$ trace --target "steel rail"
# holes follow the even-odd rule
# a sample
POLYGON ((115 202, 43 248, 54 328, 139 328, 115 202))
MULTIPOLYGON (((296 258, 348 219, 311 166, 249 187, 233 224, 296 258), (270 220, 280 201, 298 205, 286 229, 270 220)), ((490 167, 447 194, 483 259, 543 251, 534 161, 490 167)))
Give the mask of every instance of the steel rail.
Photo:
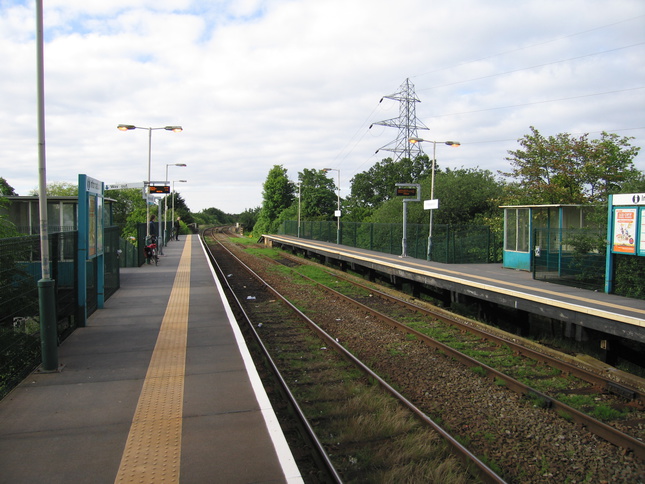
MULTIPOLYGON (((476 469, 479 478, 488 483, 502 483, 506 482, 484 463, 410 401, 401 394, 339 343, 286 298, 264 280, 227 248, 221 244, 224 249, 251 275, 263 284, 275 297, 279 299, 290 308, 322 338, 332 347, 369 377, 378 382, 381 387, 396 398, 419 418, 423 422, 428 425, 442 437, 452 448, 455 455, 468 465, 473 465, 476 469)), ((327 287, 314 281, 322 287, 327 287)))
POLYGON ((482 338, 498 344, 507 346, 517 353, 559 369, 583 380, 602 389, 631 400, 638 400, 645 404, 645 395, 637 389, 626 385, 620 384, 602 376, 562 360, 555 358, 479 328, 462 320, 456 316, 442 311, 429 309, 393 296, 356 281, 352 280, 337 273, 328 272, 328 273, 364 289, 378 294, 378 296, 400 304, 409 309, 421 312, 432 317, 457 326, 477 335, 482 338))
MULTIPOLYGON (((263 358, 270 368, 281 389, 282 394, 286 397, 288 404, 295 414, 300 426, 313 449, 312 456, 319 466, 328 476, 331 482, 338 483, 342 483, 342 480, 330 459, 322 444, 319 440, 310 424, 289 388, 258 334, 252 324, 250 319, 243 306, 232 289, 225 275, 213 254, 209 246, 204 242, 205 230, 202 236, 202 243, 208 253, 210 262, 216 270, 220 281, 226 288, 228 293, 233 300, 245 323, 246 330, 251 332, 254 340, 259 347, 263 358)), ((223 245, 221 246, 230 253, 223 245)))
POLYGON ((588 428, 592 433, 617 446, 631 451, 640 459, 645 460, 645 443, 624 433, 530 387, 499 371, 412 328, 337 291, 306 276, 299 274, 299 276, 316 284, 335 296, 355 305, 393 327, 416 337, 430 346, 451 356, 469 367, 481 367, 490 378, 497 378, 505 382, 508 388, 519 394, 537 397, 548 407, 567 413, 572 419, 588 428))

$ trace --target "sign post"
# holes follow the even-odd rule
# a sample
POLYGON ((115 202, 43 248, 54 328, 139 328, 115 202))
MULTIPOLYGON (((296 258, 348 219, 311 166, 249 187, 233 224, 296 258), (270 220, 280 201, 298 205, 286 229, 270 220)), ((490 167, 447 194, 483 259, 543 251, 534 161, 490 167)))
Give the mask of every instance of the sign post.
POLYGON ((407 257, 407 202, 416 202, 420 201, 421 190, 420 189, 420 184, 400 183, 396 183, 395 186, 397 187, 396 192, 397 196, 415 196, 416 198, 403 200, 403 225, 402 248, 402 253, 401 257, 407 257))

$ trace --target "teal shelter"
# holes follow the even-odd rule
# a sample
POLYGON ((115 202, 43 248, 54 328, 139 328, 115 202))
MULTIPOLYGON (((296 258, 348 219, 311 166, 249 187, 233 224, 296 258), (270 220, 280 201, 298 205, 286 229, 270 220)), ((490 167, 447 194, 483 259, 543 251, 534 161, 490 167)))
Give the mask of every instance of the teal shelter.
POLYGON ((531 205, 501 206, 504 210, 504 234, 503 267, 518 270, 533 271, 533 257, 540 257, 544 254, 558 253, 559 248, 552 247, 555 241, 562 241, 561 234, 562 230, 569 229, 578 229, 586 227, 586 215, 588 206, 576 205, 552 204, 554 205, 531 205))

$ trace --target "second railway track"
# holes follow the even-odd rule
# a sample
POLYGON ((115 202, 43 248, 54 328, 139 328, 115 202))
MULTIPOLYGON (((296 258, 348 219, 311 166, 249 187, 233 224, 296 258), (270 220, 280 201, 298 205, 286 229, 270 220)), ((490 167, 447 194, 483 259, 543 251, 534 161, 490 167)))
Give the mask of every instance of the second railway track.
MULTIPOLYGON (((480 365, 473 370, 445 355, 446 351, 429 348, 422 340, 424 336, 413 331, 403 332, 394 330, 364 308, 358 309, 339 296, 327 294, 283 267, 282 269, 243 250, 233 249, 284 293, 348 350, 358 356, 424 412, 439 422, 475 454, 495 468, 510 482, 590 482, 604 480, 608 482, 642 481, 645 467, 639 449, 630 448, 630 441, 622 447, 611 444, 591 433, 561 410, 546 408, 553 405, 553 400, 548 397, 532 400, 509 391, 509 384, 498 377, 484 378, 478 375, 491 375, 488 365, 480 365)), ((621 387, 617 393, 627 393, 631 400, 621 395, 608 397, 622 399, 628 405, 639 406, 639 395, 621 387)), ((484 345, 487 355, 500 359, 496 344, 479 338, 479 352, 484 345)), ((352 289, 356 299, 376 300, 374 293, 364 289, 352 289)), ((396 317, 417 326, 420 318, 401 313, 396 317)), ((329 285, 344 285, 343 281, 334 278, 329 285)), ((265 324, 261 324, 260 334, 268 332, 265 324)), ((603 390, 599 384, 592 382, 589 386, 603 390)), ((256 301, 254 305, 258 308, 267 304, 256 301)), ((283 338, 290 332, 277 330, 283 338)), ((238 271, 230 278, 240 278, 238 271)), ((414 307, 402 311, 417 311, 414 307)))

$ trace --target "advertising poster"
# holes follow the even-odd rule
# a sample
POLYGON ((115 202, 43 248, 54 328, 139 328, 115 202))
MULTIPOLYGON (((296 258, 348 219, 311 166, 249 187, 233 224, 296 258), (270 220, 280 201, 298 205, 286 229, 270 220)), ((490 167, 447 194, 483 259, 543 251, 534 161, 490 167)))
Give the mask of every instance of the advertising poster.
POLYGON ((616 208, 614 214, 614 222, 612 248, 613 253, 632 254, 636 254, 636 220, 637 208, 616 208))

